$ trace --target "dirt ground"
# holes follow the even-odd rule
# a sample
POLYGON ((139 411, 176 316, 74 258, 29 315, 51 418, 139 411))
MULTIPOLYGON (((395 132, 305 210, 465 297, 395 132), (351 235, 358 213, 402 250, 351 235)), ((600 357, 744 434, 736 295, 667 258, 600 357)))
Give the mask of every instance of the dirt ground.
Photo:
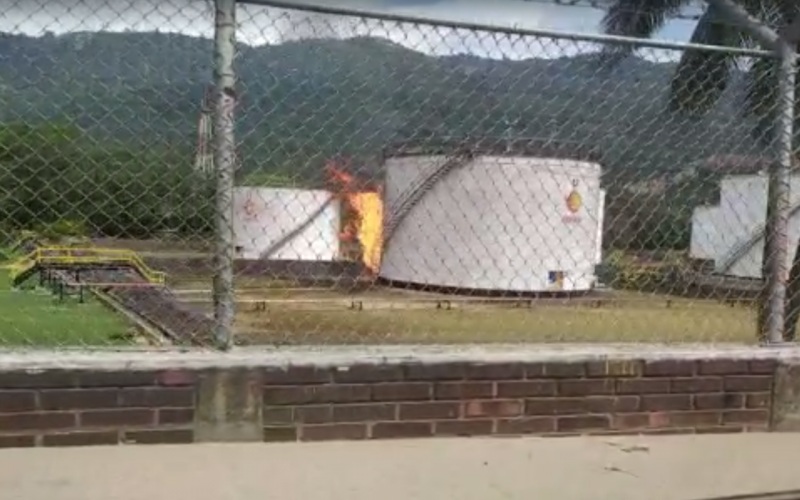
POLYGON ((479 439, 469 438, 326 443, 242 444, 205 444, 166 446, 113 446, 82 448, 0 449, 0 477, 4 498, 19 500, 235 500, 276 497, 285 500, 550 500, 709 500, 732 495, 751 495, 799 489, 800 434, 743 434, 737 435, 671 436, 617 438, 608 437, 479 439))
MULTIPOLYGON (((239 341, 248 344, 442 343, 447 344, 490 342, 512 343, 519 342, 755 342, 755 317, 753 308, 746 304, 733 305, 714 300, 694 300, 636 292, 609 292, 586 298, 566 299, 492 299, 401 291, 378 287, 359 293, 348 293, 328 289, 259 287, 250 279, 246 286, 243 282, 237 297, 237 325, 239 341)), ((210 308, 210 292, 207 286, 203 289, 179 286, 178 292, 183 299, 210 308)))
MULTIPOLYGON (((755 342, 755 313, 749 304, 728 304, 718 300, 681 298, 649 293, 623 292, 606 293, 602 297, 576 301, 550 300, 483 300, 476 297, 447 296, 374 287, 361 293, 352 293, 323 288, 300 288, 265 277, 237 276, 237 326, 239 341, 244 344, 300 344, 405 343, 546 342, 755 342)), ((173 256, 196 255, 209 252, 209 242, 167 241, 97 240, 96 245, 131 249, 146 255, 173 256)), ((172 276, 170 283, 184 299, 208 309, 210 300, 210 276, 172 276)))

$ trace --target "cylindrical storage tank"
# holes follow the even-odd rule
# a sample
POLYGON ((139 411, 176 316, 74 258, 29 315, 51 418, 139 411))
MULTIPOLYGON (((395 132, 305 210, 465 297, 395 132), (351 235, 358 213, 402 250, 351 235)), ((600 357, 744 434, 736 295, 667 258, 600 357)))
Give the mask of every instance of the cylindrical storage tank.
POLYGON ((600 188, 601 166, 595 153, 567 146, 540 142, 475 141, 465 146, 416 146, 407 144, 387 150, 385 154, 384 249, 379 275, 391 283, 497 293, 579 292, 591 290, 595 283, 595 266, 599 258, 604 197, 600 188))
POLYGON ((334 261, 339 257, 340 204, 333 194, 327 191, 282 188, 236 187, 233 194, 235 244, 238 258, 245 259, 298 260, 307 261, 334 261))

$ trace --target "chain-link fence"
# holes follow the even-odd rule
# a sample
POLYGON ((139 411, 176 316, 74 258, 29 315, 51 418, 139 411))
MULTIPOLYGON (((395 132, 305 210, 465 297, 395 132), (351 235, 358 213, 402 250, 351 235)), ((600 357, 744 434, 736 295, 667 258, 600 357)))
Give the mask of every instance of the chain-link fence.
POLYGON ((216 2, 216 41, 212 43, 214 8, 202 2, 120 10, 81 3, 63 12, 58 3, 31 12, 21 3, 5 17, 12 25, 0 39, 0 209, 7 274, 0 302, 0 338, 5 345, 101 345, 136 342, 169 345, 534 342, 753 342, 767 334, 776 341, 797 307, 785 307, 788 258, 800 233, 795 177, 789 176, 792 115, 793 63, 780 66, 775 47, 767 51, 419 21, 396 16, 241 5, 216 2))

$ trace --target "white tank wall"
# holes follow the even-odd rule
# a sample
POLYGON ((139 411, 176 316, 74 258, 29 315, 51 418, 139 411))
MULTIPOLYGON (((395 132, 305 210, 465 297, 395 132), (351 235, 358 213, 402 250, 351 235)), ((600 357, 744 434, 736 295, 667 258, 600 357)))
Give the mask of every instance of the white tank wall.
MULTIPOLYGON (((697 207, 693 212, 690 254, 692 258, 713 260, 715 264, 715 271, 729 275, 747 278, 762 278, 761 266, 764 248, 763 237, 751 248, 734 259, 737 248, 741 248, 743 243, 748 241, 755 232, 764 227, 766 220, 768 179, 765 175, 729 176, 721 181, 720 190, 720 205, 697 207), (729 260, 731 265, 725 267, 729 260)), ((787 265, 791 265, 800 231, 800 214, 795 214, 789 221, 789 260, 787 265)), ((791 205, 796 206, 800 201, 800 177, 794 176, 791 182, 791 205)))
MULTIPOLYGON (((601 166, 597 164, 570 160, 491 156, 481 156, 455 169, 438 182, 408 213, 385 246, 379 276, 390 280, 438 286, 523 292, 550 291, 575 291, 592 289, 595 282, 595 266, 600 256, 603 195, 600 189, 601 166), (567 209, 566 198, 573 188, 572 181, 576 180, 583 203, 572 222, 565 222, 564 218, 571 215, 567 209), (552 283, 550 272, 564 272, 563 283, 552 283)), ((392 205, 422 176, 428 174, 447 160, 442 156, 389 157, 386 162, 385 211, 388 219, 392 205)))
POLYGON ((234 210, 234 228, 236 245, 241 248, 237 256, 244 259, 254 259, 265 258, 264 253, 287 236, 309 221, 312 216, 316 215, 307 226, 274 250, 268 258, 276 260, 300 260, 329 261, 336 260, 339 255, 340 207, 338 200, 330 201, 332 193, 322 190, 306 190, 286 188, 269 188, 239 187, 234 190, 233 200, 234 210))

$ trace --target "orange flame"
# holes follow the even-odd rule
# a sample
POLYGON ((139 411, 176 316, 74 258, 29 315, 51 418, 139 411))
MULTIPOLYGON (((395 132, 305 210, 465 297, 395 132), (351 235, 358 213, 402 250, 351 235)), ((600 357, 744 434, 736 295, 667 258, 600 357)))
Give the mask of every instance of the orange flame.
POLYGON ((356 178, 339 168, 335 162, 329 161, 325 167, 332 182, 338 185, 337 190, 345 205, 345 209, 351 213, 353 217, 345 217, 342 230, 340 234, 340 240, 344 243, 351 243, 357 241, 361 246, 360 259, 365 267, 373 273, 377 273, 381 259, 383 239, 383 202, 381 189, 362 190, 356 178))

